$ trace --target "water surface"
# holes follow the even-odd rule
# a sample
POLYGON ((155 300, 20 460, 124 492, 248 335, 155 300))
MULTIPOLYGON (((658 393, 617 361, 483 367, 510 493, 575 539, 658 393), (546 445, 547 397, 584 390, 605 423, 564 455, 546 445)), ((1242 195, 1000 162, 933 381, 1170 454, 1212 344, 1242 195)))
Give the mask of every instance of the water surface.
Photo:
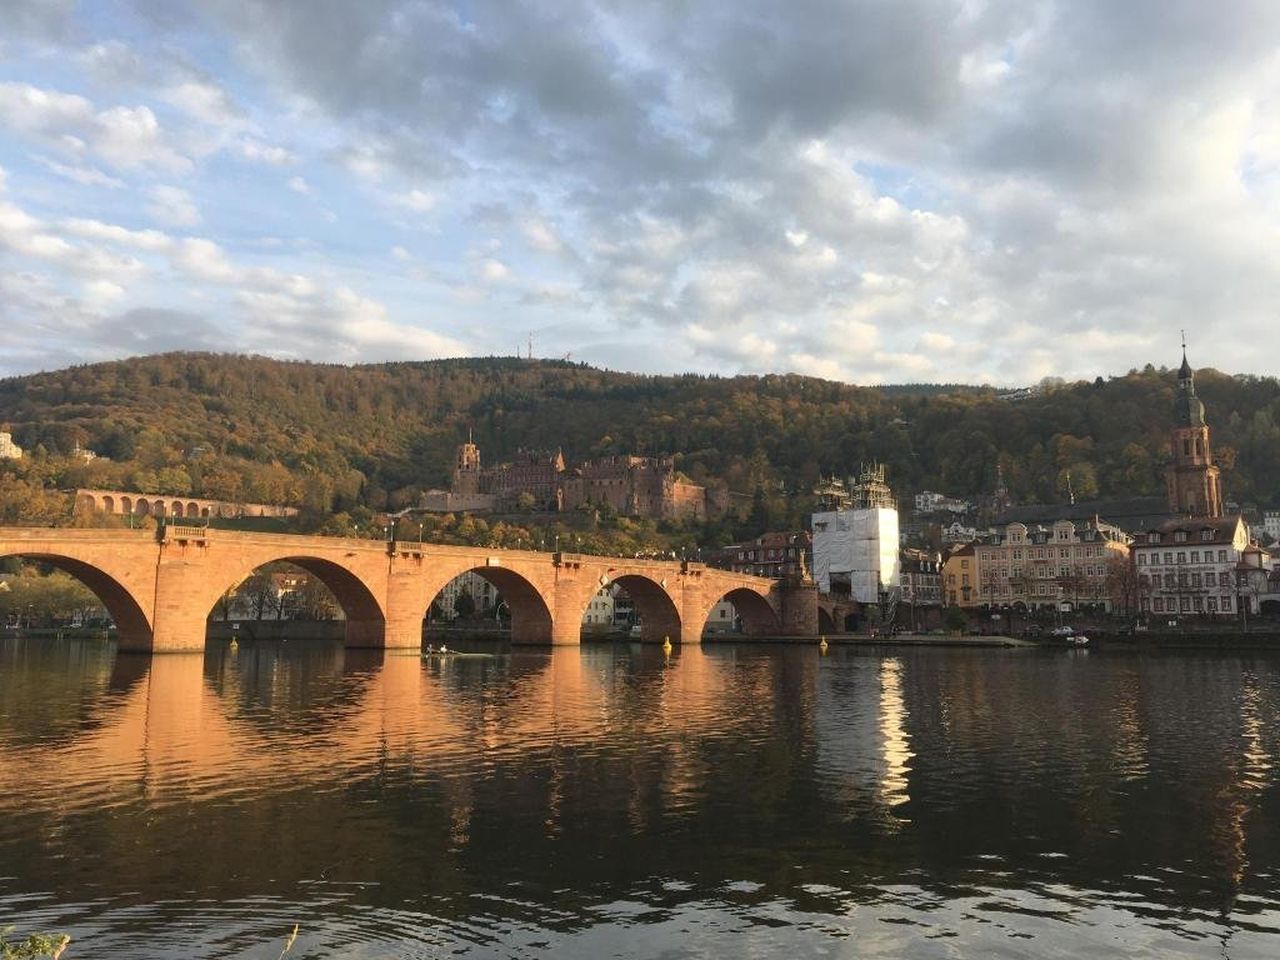
POLYGON ((715 645, 673 651, 622 645, 528 651, 500 649, 495 657, 424 661, 415 656, 350 652, 318 641, 211 647, 206 656, 137 657, 95 643, 4 640, 0 655, 0 924, 73 934, 67 958, 276 958, 295 922, 300 932, 290 957, 1202 957, 1280 956, 1280 658, 1252 653, 1142 655, 1068 650, 868 649, 715 645))

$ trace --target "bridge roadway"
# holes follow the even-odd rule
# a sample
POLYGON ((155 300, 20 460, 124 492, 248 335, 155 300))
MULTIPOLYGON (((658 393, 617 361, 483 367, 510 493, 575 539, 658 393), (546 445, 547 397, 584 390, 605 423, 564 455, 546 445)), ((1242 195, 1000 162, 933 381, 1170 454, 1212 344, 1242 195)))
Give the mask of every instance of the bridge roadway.
POLYGON ((615 582, 628 592, 642 621, 642 641, 698 642, 713 607, 723 598, 732 601, 748 635, 811 636, 817 633, 817 594, 813 583, 780 581, 725 571, 688 561, 661 561, 407 542, 239 532, 169 523, 155 531, 0 527, 0 557, 15 556, 48 563, 80 579, 100 598, 118 627, 120 649, 161 652, 203 649, 208 619, 218 600, 265 563, 287 560, 314 575, 330 589, 345 614, 347 647, 390 648, 419 647, 424 618, 433 599, 454 577, 471 570, 489 580, 508 603, 514 644, 578 644, 586 605, 601 588, 615 582))

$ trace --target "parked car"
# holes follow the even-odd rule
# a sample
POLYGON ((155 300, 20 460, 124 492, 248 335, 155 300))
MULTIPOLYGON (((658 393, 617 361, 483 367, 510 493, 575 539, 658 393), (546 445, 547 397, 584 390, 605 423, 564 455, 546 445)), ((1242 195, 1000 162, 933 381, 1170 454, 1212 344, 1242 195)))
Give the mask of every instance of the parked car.
POLYGON ((1051 635, 1055 637, 1071 637, 1075 633, 1074 628, 1068 625, 1063 625, 1052 628, 1051 635))

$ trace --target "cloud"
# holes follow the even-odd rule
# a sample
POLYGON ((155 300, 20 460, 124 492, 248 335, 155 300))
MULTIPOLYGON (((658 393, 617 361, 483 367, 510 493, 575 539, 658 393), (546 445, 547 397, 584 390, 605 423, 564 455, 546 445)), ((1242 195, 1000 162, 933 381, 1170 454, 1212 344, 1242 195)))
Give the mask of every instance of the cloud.
POLYGON ((116 106, 99 112, 86 97, 38 88, 26 83, 0 82, 0 117, 10 129, 56 150, 74 155, 90 151, 120 169, 150 168, 179 173, 191 171, 193 163, 173 148, 151 109, 144 105, 134 107, 116 106))
POLYGON ((402 193, 388 195, 389 201, 396 206, 413 213, 428 213, 435 207, 437 201, 435 196, 418 189, 412 189, 402 193))
MULTIPOLYGON (((515 339, 533 311, 553 309, 601 343, 613 336, 647 369, 798 370, 847 379, 991 377, 1025 383, 1050 363, 1061 376, 1093 375, 1171 356, 1170 330, 1186 325, 1204 345, 1198 362, 1277 373, 1276 359, 1253 347, 1270 336, 1280 277, 1280 6, 1260 0, 1176 4, 991 0, 843 0, 633 5, 584 0, 547 4, 416 2, 319 5, 303 0, 212 0, 195 15, 176 4, 139 4, 124 21, 20 2, 7 52, 38 85, 0 82, 0 118, 7 140, 37 151, 43 171, 23 170, 24 202, 0 214, 0 234, 10 254, 68 280, 60 295, 75 303, 115 255, 224 301, 230 317, 280 315, 274 329, 295 331, 318 315, 358 353, 339 316, 395 325, 396 297, 409 272, 386 255, 407 225, 431 221, 414 275, 439 298, 441 330, 501 301, 486 321, 496 341, 515 339), (157 204, 153 189, 175 184, 195 196, 226 233, 180 239, 76 232, 64 220, 114 224, 125 184, 157 204), (237 236, 288 233, 287 213, 263 205, 295 162, 324 187, 324 218, 343 210, 342 233, 247 258, 237 236), (70 206, 58 207, 34 180, 56 176, 70 206), (240 161, 233 195, 216 160, 240 161), (387 272, 351 274, 354 264, 381 263, 387 272), (296 275, 324 293, 302 293, 296 275)), ((190 229, 179 212, 157 222, 190 229)), ((294 193, 311 188, 301 176, 286 181, 294 193)))
POLYGON ((150 189, 152 202, 147 205, 146 210, 154 219, 168 226, 181 227, 191 227, 199 225, 202 219, 198 208, 189 193, 177 187, 165 185, 158 185, 150 189))
POLYGON ((93 166, 81 164, 65 164, 44 156, 36 156, 37 161, 52 172, 59 176, 83 186, 90 187, 101 187, 109 189, 122 189, 126 184, 120 179, 107 175, 93 166))

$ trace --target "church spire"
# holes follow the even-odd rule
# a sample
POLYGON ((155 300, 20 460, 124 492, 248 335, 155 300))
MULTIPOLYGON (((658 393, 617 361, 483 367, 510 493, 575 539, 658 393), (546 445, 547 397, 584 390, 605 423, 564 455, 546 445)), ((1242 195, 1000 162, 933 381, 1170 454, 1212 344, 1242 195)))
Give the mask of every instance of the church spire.
POLYGON ((1204 406, 1195 393, 1194 373, 1187 359, 1185 336, 1184 332, 1182 345, 1183 349, 1182 363, 1178 375, 1178 389, 1175 401, 1175 421, 1178 426, 1203 426, 1205 422, 1204 406))

